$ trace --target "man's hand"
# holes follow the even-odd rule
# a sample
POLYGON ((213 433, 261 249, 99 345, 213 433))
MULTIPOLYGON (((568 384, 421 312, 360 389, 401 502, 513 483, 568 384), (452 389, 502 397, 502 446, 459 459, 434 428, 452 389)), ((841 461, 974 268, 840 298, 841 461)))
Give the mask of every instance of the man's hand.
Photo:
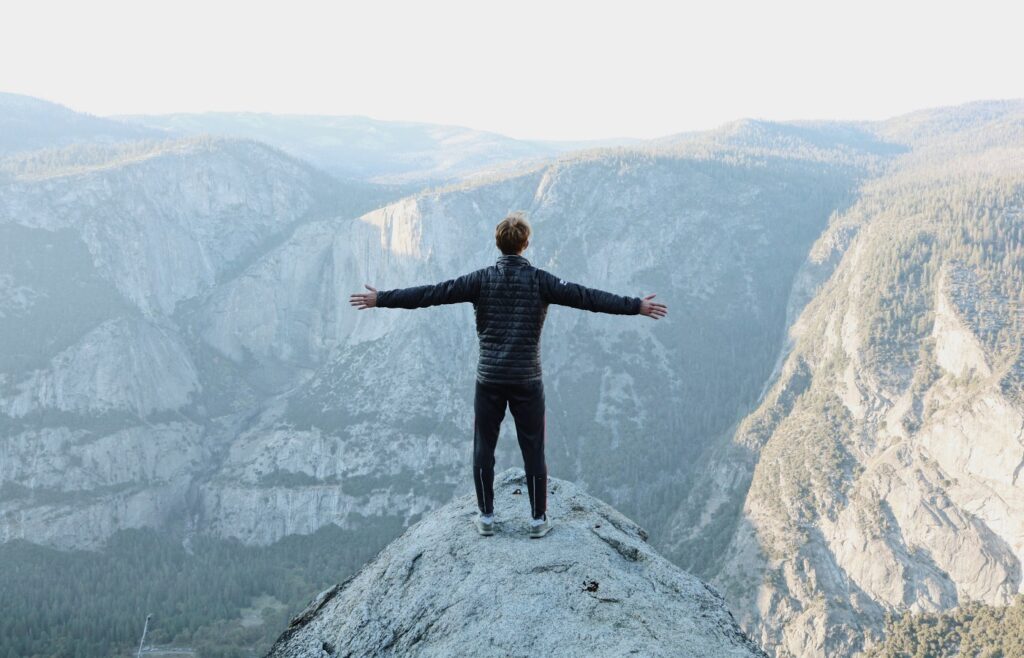
POLYGON ((368 308, 372 308, 376 306, 377 298, 377 289, 368 284, 364 284, 365 287, 372 292, 366 293, 353 293, 350 297, 350 304, 360 310, 368 308))
POLYGON ((656 295, 652 294, 643 298, 642 301, 639 313, 656 320, 667 315, 667 306, 661 303, 651 301, 656 295))

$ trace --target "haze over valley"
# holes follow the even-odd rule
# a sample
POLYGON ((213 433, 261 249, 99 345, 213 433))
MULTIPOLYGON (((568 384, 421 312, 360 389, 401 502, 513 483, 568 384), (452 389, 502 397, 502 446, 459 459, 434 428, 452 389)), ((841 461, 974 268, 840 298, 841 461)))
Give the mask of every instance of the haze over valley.
MULTIPOLYGON (((535 231, 524 257, 563 278, 624 295, 657 294, 673 311, 658 323, 550 307, 543 340, 549 471, 636 522, 651 550, 713 587, 746 635, 772 656, 900 655, 924 636, 931 615, 956 622, 959 640, 1012 655, 1024 640, 1024 230, 1024 100, 987 100, 868 121, 729 121, 716 128, 645 140, 527 141, 467 128, 349 116, 208 113, 98 117, 24 95, 0 94, 0 532, 0 656, 128 656, 138 646, 140 608, 154 613, 151 645, 189 647, 205 657, 263 655, 316 594, 344 581, 417 522, 471 491, 472 399, 477 349, 472 305, 356 312, 346 298, 367 283, 383 290, 441 281, 494 263, 493 226, 510 211, 525 211, 535 231), (979 629, 993 618, 1007 630, 995 641, 979 629)), ((498 443, 497 472, 522 464, 510 415, 498 443)))

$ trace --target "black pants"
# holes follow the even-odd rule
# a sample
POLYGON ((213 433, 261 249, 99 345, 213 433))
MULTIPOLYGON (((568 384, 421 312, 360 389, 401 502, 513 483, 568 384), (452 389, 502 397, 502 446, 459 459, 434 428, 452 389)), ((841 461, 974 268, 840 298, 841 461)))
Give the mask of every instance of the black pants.
POLYGON ((530 382, 507 384, 487 384, 476 381, 475 400, 473 471, 479 510, 484 514, 493 514, 493 485, 496 448, 500 426, 505 414, 506 406, 510 409, 514 419, 519 443, 523 458, 532 518, 542 518, 546 511, 547 472, 544 452, 545 442, 545 400, 542 380, 530 382))

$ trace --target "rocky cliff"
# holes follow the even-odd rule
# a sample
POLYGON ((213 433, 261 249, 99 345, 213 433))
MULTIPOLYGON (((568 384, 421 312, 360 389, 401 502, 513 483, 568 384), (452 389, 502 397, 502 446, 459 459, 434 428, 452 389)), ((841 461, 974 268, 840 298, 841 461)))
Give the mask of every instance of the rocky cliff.
POLYGON ((667 551, 721 586, 743 623, 766 649, 780 656, 850 655, 878 640, 887 612, 940 612, 971 601, 1003 606, 1022 590, 1021 564, 1024 559, 1024 498, 1021 487, 1024 439, 1024 136, 1020 132, 1024 108, 1012 103, 909 117, 880 129, 914 147, 885 174, 864 187, 857 205, 837 216, 811 251, 790 301, 791 323, 780 366, 757 409, 742 421, 726 443, 710 451, 668 533, 667 551))
POLYGON ((623 656, 627 655, 732 657, 765 655, 741 632, 716 590, 677 568, 651 549, 643 528, 570 482, 551 477, 548 514, 555 526, 543 539, 528 538, 525 476, 522 469, 509 469, 495 476, 496 535, 482 538, 470 523, 477 511, 474 493, 462 495, 422 518, 347 581, 320 594, 291 623, 267 656, 271 658, 319 658, 329 656, 623 656))
POLYGON ((340 185, 313 168, 259 143, 234 140, 195 139, 79 146, 30 152, 3 160, 0 169, 11 176, 0 187, 0 371, 0 541, 22 538, 65 548, 96 547, 122 528, 161 527, 182 521, 194 479, 209 467, 223 426, 232 431, 231 422, 211 421, 208 409, 216 413, 221 382, 211 381, 209 365, 175 315, 182 305, 234 275, 290 233, 300 223, 350 209, 354 216, 375 203, 366 201, 369 185, 340 185))

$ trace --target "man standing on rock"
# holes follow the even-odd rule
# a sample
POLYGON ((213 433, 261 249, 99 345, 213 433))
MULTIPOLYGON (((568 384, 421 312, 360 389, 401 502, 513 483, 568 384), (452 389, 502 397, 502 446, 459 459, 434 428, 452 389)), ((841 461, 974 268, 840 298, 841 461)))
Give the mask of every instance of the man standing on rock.
POLYGON ((350 303, 360 310, 377 307, 414 309, 442 304, 472 302, 474 307, 480 349, 475 392, 473 475, 480 515, 474 521, 480 535, 493 535, 493 487, 496 443, 507 406, 512 412, 523 458, 531 509, 530 538, 543 537, 551 527, 546 515, 547 469, 545 459, 545 402, 541 371, 540 338, 549 303, 609 314, 644 315, 656 320, 667 314, 666 305, 652 301, 654 294, 643 298, 621 296, 569 282, 533 266, 522 254, 529 244, 532 229, 526 218, 515 212, 496 225, 496 244, 502 253, 496 264, 438 284, 380 291, 365 283, 368 293, 352 293, 350 303))

